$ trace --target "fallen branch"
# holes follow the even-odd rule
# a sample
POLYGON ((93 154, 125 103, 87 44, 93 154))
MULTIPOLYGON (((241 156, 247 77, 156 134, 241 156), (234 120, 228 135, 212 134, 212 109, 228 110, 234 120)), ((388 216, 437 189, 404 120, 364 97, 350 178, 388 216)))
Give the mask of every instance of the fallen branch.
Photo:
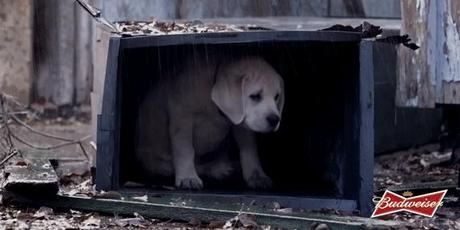
POLYGON ((0 166, 2 166, 10 159, 15 156, 20 152, 14 149, 11 153, 0 162, 0 166))
POLYGON ((81 139, 68 142, 69 143, 64 143, 52 146, 42 146, 33 144, 19 137, 12 133, 11 132, 11 136, 23 144, 31 148, 33 148, 39 150, 49 150, 56 149, 67 146, 75 144, 78 144, 90 138, 92 136, 87 136, 81 139))

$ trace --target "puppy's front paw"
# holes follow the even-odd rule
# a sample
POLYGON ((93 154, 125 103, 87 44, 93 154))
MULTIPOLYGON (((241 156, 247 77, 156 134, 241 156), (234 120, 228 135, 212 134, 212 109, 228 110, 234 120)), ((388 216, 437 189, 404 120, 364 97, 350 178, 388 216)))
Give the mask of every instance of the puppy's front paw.
POLYGON ((180 178, 176 178, 176 182, 175 183, 177 188, 187 190, 199 190, 203 188, 203 183, 201 179, 197 176, 197 177, 180 178))
POLYGON ((254 171, 251 175, 246 181, 248 186, 249 187, 253 189, 262 189, 271 188, 273 184, 271 179, 267 176, 265 174, 263 171, 254 171))

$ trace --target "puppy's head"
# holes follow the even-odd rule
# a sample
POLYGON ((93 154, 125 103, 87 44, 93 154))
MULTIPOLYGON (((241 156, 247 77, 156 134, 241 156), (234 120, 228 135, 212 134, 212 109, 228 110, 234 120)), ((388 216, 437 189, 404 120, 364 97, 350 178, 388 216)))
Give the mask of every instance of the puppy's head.
POLYGON ((263 59, 256 57, 251 57, 227 64, 221 66, 217 73, 216 82, 212 90, 212 99, 222 112, 236 125, 243 125, 256 132, 268 132, 277 130, 280 123, 282 110, 284 105, 284 91, 283 80, 270 65, 263 59))

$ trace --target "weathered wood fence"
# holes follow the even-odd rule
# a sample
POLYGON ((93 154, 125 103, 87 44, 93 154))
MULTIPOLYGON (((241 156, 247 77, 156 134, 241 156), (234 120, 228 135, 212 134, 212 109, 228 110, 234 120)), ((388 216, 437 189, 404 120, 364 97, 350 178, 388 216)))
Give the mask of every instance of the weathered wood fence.
MULTIPOLYGON (((95 45, 99 40, 93 21, 89 17, 73 0, 0 0, 0 89, 18 97, 23 103, 28 104, 34 102, 49 102, 59 106, 88 104, 93 86, 93 75, 102 73, 94 65, 104 64, 97 60, 98 56, 95 45)), ((154 17, 161 19, 186 19, 224 17, 308 16, 323 17, 373 17, 396 18, 400 16, 400 0, 238 0, 99 0, 86 0, 90 3, 102 9, 104 16, 113 21, 120 20, 147 19, 154 17)))
POLYGON ((74 105, 89 103, 89 93, 92 83, 93 67, 92 52, 93 48, 92 44, 93 23, 86 13, 72 1, 52 0, 34 0, 34 25, 35 29, 33 37, 34 43, 34 71, 33 100, 40 102, 51 102, 57 105, 74 105))
POLYGON ((400 49, 399 70, 397 96, 397 104, 403 106, 433 108, 437 104, 460 104, 460 1, 456 0, 404 0, 402 6, 402 12, 403 19, 402 32, 407 33, 416 38, 416 42, 421 45, 421 49, 416 52, 412 52, 405 49, 400 49))

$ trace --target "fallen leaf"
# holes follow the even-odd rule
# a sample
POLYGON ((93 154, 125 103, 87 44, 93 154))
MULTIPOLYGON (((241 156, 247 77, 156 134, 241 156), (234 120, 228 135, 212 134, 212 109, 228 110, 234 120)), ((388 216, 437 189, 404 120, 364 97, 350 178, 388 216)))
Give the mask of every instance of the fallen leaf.
POLYGON ((145 218, 143 216, 136 212, 135 211, 133 215, 137 218, 142 219, 140 220, 145 221, 145 218))
POLYGON ((223 226, 227 223, 223 221, 211 221, 208 225, 207 227, 210 228, 223 228, 223 226))
POLYGON ((121 200, 122 198, 121 194, 115 191, 110 191, 106 192, 102 192, 93 196, 94 198, 99 199, 106 199, 121 200))
POLYGON ((140 183, 129 181, 125 183, 124 186, 124 187, 129 188, 140 188, 145 187, 145 185, 140 183))
POLYGON ((293 213, 293 209, 291 208, 282 208, 274 210, 281 213, 283 213, 288 214, 293 213))
POLYGON ((430 165, 431 164, 424 159, 420 159, 420 163, 424 168, 428 168, 430 165))
POLYGON ((18 166, 28 166, 27 162, 20 160, 21 161, 17 161, 15 165, 18 166))
POLYGON ((81 229, 90 229, 99 228, 101 220, 98 218, 93 217, 95 216, 90 216, 90 217, 83 221, 80 226, 81 229))
POLYGON ((191 218, 189 222, 187 223, 190 225, 194 227, 200 226, 201 224, 201 220, 200 220, 197 218, 191 218))
POLYGON ((42 219, 48 217, 54 213, 52 208, 47 207, 43 206, 38 210, 37 210, 33 216, 34 217, 38 219, 42 219))
POLYGON ((129 218, 119 219, 115 220, 115 222, 118 226, 123 227, 133 226, 134 227, 139 227, 143 226, 142 223, 145 222, 141 219, 136 217, 137 218, 129 218))
POLYGON ((148 196, 146 195, 142 196, 136 196, 132 197, 132 199, 140 201, 147 202, 148 200, 148 196))
POLYGON ((22 212, 18 212, 20 213, 17 213, 16 218, 19 220, 29 220, 34 218, 33 214, 25 212, 26 213, 22 212))
POLYGON ((330 229, 327 224, 322 223, 318 225, 313 229, 316 230, 329 230, 330 229))
POLYGON ((223 227, 225 229, 230 229, 242 227, 247 228, 256 228, 260 227, 258 225, 253 218, 253 217, 247 214, 240 214, 235 217, 227 221, 223 227))
POLYGON ((74 215, 80 215, 83 214, 79 211, 70 209, 70 213, 74 215))

